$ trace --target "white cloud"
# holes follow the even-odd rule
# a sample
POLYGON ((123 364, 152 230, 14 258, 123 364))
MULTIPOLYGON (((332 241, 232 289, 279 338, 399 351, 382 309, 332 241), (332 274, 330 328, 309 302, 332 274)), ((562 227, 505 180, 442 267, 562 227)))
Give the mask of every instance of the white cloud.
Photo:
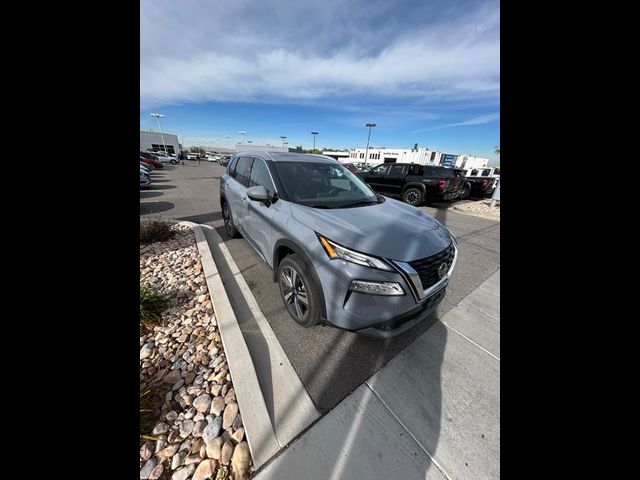
MULTIPOLYGON (((141 102, 144 107, 174 103, 216 101, 262 101, 311 102, 327 98, 337 102, 350 96, 389 97, 423 100, 499 98, 499 15, 497 6, 484 7, 445 21, 403 31, 389 38, 389 44, 373 50, 355 33, 344 40, 343 45, 330 45, 330 38, 290 38, 306 32, 292 23, 293 33, 288 36, 274 28, 248 29, 238 17, 241 8, 247 8, 247 2, 239 2, 234 6, 225 5, 214 11, 201 2, 155 3, 143 7, 141 31, 141 102), (205 18, 212 19, 211 27, 207 30, 205 18), (227 28, 217 28, 226 21, 227 28), (309 43, 313 48, 300 48, 309 43)), ((330 5, 323 14, 336 32, 349 27, 334 5, 330 5)), ((379 43, 374 26, 361 26, 363 40, 373 38, 379 43)), ((324 27, 318 35, 331 34, 324 27)), ((300 19, 287 19, 299 23, 300 19)))

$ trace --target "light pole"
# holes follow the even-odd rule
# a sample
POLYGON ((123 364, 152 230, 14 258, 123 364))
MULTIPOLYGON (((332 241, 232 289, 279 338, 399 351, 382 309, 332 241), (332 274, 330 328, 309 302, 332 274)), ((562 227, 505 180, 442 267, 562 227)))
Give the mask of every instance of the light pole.
POLYGON ((157 118, 158 123, 161 135, 164 150, 164 154, 167 155, 167 151, 162 129, 160 121, 160 118, 166 117, 162 114, 156 113, 151 113, 150 116, 157 118))
POLYGON ((376 126, 376 124, 374 123, 367 123, 366 126, 367 127, 369 128, 369 132, 368 137, 366 150, 365 157, 365 165, 366 165, 368 157, 369 141, 370 143, 371 128, 376 126))
POLYGON ((280 137, 283 141, 283 149, 285 146, 285 139, 288 137, 284 136, 280 136, 280 137))
POLYGON ((247 132, 245 131, 239 131, 236 133, 240 134, 242 139, 241 144, 245 144, 244 143, 245 136, 247 132))
POLYGON ((311 132, 311 133, 313 136, 313 150, 315 150, 316 135, 318 135, 318 132, 311 132))

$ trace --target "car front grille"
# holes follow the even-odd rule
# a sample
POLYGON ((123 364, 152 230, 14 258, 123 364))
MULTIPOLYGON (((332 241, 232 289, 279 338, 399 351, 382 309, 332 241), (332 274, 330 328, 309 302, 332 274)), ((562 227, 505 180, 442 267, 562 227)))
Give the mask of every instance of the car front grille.
POLYGON ((426 290, 436 284, 441 278, 438 272, 439 267, 444 263, 446 263, 448 272, 453 262, 455 254, 455 249, 453 243, 440 252, 432 256, 410 262, 409 264, 418 274, 422 283, 423 290, 426 290))

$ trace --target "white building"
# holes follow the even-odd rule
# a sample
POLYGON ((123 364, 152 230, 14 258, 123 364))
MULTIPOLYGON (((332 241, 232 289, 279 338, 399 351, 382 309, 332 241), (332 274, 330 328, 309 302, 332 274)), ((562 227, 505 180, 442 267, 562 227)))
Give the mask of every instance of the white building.
MULTIPOLYGON (((458 168, 482 168, 488 165, 489 159, 479 157, 467 154, 461 155, 449 154, 432 150, 428 148, 407 149, 395 148, 369 148, 367 153, 366 148, 358 148, 349 150, 348 157, 338 159, 344 163, 352 162, 361 163, 365 163, 365 155, 367 155, 366 163, 370 164, 389 163, 411 163, 450 166, 458 168)), ((322 152, 329 155, 337 152, 322 152)))
POLYGON ((156 132, 152 130, 147 130, 143 131, 140 131, 140 151, 154 150, 155 151, 163 151, 165 144, 168 153, 178 154, 182 150, 182 146, 178 141, 178 136, 174 134, 156 132), (163 143, 163 137, 164 139, 164 146, 163 143))
POLYGON ((488 167, 489 159, 484 158, 475 156, 468 154, 463 155, 459 155, 456 161, 455 166, 458 168, 470 169, 475 168, 483 168, 488 167))
POLYGON ((351 161, 349 157, 351 152, 347 151, 323 151, 322 154, 323 155, 331 157, 341 162, 342 163, 348 163, 351 161))

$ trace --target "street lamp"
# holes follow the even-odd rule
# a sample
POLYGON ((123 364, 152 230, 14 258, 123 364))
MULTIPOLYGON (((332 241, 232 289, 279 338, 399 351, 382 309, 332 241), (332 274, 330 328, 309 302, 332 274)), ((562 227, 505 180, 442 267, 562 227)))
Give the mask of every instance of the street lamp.
POLYGON ((283 149, 285 146, 285 139, 288 137, 284 136, 280 136, 280 137, 283 141, 283 149))
POLYGON ((365 164, 366 165, 368 157, 369 141, 370 143, 371 128, 376 126, 376 124, 374 123, 367 123, 366 126, 367 127, 369 128, 369 132, 368 137, 366 150, 364 162, 365 164))
POLYGON ((315 150, 315 147, 316 135, 318 135, 318 132, 311 132, 311 133, 313 136, 313 150, 315 150))
POLYGON ((167 153, 166 145, 165 143, 162 129, 160 121, 160 118, 166 117, 162 114, 156 113, 151 113, 150 116, 157 118, 158 123, 161 135, 164 150, 165 156, 167 153))
POLYGON ((241 144, 245 143, 244 142, 245 136, 247 132, 245 131, 239 131, 236 133, 240 134, 242 139, 241 144))

